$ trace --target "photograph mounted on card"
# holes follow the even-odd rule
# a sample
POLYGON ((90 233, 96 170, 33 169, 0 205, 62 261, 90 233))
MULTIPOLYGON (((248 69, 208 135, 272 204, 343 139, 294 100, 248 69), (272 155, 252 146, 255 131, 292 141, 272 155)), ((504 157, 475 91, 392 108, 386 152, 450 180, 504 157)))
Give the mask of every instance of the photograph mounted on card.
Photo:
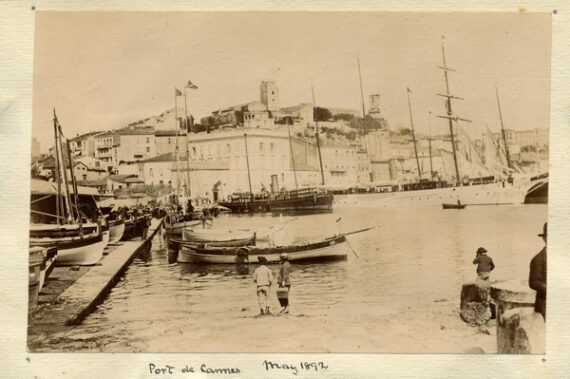
MULTIPOLYGON (((35 11, 30 214, 28 351, 35 352, 111 352, 488 353, 543 354, 545 347, 546 291, 546 254, 549 170, 551 14, 536 12, 361 12, 339 11, 145 12, 35 11)), ((281 369, 285 362, 265 360, 266 371, 281 369)))

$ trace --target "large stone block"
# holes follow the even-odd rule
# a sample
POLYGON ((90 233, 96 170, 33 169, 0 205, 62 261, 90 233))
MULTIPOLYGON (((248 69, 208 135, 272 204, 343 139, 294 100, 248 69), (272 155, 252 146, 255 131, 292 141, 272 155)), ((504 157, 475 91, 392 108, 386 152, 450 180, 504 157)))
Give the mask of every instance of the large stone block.
POLYGON ((544 325, 544 320, 540 314, 534 312, 534 304, 535 292, 528 287, 528 281, 524 280, 516 280, 498 283, 493 285, 491 289, 491 295, 497 306, 497 347, 498 353, 519 354, 543 354, 545 342, 544 325))
POLYGON ((507 354, 545 354, 545 323, 541 314, 535 312, 530 308, 515 308, 507 311, 502 315, 502 322, 497 324, 497 343, 498 353, 507 354))
POLYGON ((478 325, 483 325, 492 317, 492 313, 490 301, 490 283, 467 283, 462 286, 460 301, 460 315, 463 320, 468 323, 478 325))

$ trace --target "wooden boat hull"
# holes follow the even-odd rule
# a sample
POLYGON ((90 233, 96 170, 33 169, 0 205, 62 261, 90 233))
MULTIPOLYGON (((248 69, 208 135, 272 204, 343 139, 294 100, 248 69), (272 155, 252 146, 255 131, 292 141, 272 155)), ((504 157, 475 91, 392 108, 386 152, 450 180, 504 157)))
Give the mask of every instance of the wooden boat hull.
POLYGON ((110 223, 109 230, 109 243, 115 243, 121 240, 125 230, 125 224, 126 223, 122 222, 118 224, 114 224, 114 225, 110 223))
POLYGON ((262 256, 266 258, 269 263, 279 263, 281 253, 287 253, 290 262, 326 261, 347 260, 346 245, 346 236, 338 236, 314 243, 303 245, 295 245, 269 248, 243 247, 236 248, 196 247, 181 245, 178 255, 178 262, 185 263, 231 264, 236 263, 258 263, 258 257, 262 256))
POLYGON ((531 187, 525 196, 524 204, 548 204, 548 192, 549 184, 547 180, 536 183, 531 187))
POLYGON ((464 204, 449 204, 443 203, 442 206, 443 209, 463 209, 467 206, 464 204))
POLYGON ((202 224, 200 223, 203 223, 199 220, 193 220, 191 221, 187 221, 179 222, 168 225, 165 226, 166 233, 168 236, 182 238, 184 228, 192 228, 202 224))
POLYGON ((183 231, 183 240, 191 242, 212 244, 218 246, 243 246, 253 240, 255 232, 251 230, 229 229, 212 229, 190 228, 185 228, 183 231), (228 243, 224 245, 220 245, 220 243, 228 243))
POLYGON ((51 246, 55 246, 58 251, 58 255, 54 265, 58 266, 81 265, 92 265, 98 263, 102 257, 104 248, 107 244, 104 233, 62 240, 53 239, 42 241, 30 241, 30 246, 40 246, 44 247, 51 246))
MULTIPOLYGON (((30 239, 37 239, 50 238, 57 239, 70 237, 68 238, 76 237, 79 233, 79 225, 76 224, 72 225, 44 224, 30 224, 30 239)), ((94 223, 89 223, 82 226, 84 236, 85 235, 89 235, 97 232, 98 228, 98 225, 94 223)))
POLYGON ((286 199, 267 199, 248 201, 237 201, 219 202, 220 205, 229 209, 235 213, 266 212, 294 211, 307 210, 331 210, 333 205, 333 193, 317 193, 312 196, 307 196, 302 198, 286 199))

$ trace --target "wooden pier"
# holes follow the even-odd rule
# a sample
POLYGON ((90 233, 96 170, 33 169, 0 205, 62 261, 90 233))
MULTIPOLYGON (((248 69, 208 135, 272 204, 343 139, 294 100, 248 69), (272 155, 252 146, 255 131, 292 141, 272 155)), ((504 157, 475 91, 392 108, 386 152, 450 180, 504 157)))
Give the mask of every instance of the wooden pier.
POLYGON ((145 237, 108 245, 105 251, 103 259, 96 265, 88 267, 56 267, 52 273, 49 281, 40 294, 40 305, 37 311, 30 314, 28 326, 28 337, 41 334, 46 335, 60 331, 72 325, 80 324, 85 317, 102 301, 119 279, 137 254, 144 248, 148 248, 153 237, 158 233, 162 226, 163 220, 153 218, 145 237))

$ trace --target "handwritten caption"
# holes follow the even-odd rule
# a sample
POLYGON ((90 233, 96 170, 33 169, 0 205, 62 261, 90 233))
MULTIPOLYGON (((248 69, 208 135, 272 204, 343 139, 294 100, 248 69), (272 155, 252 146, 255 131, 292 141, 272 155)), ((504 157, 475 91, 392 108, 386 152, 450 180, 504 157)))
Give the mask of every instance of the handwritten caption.
MULTIPOLYGON (((170 375, 177 374, 190 374, 197 373, 214 374, 229 375, 242 373, 239 367, 212 367, 203 363, 198 366, 194 366, 184 365, 183 367, 166 364, 167 365, 158 365, 153 363, 149 363, 148 366, 149 373, 154 376, 170 375)), ((289 362, 285 363, 265 360, 262 363, 262 369, 266 371, 275 371, 288 372, 298 376, 302 371, 320 372, 325 371, 330 367, 322 361, 316 362, 301 361, 297 363, 289 362)))

